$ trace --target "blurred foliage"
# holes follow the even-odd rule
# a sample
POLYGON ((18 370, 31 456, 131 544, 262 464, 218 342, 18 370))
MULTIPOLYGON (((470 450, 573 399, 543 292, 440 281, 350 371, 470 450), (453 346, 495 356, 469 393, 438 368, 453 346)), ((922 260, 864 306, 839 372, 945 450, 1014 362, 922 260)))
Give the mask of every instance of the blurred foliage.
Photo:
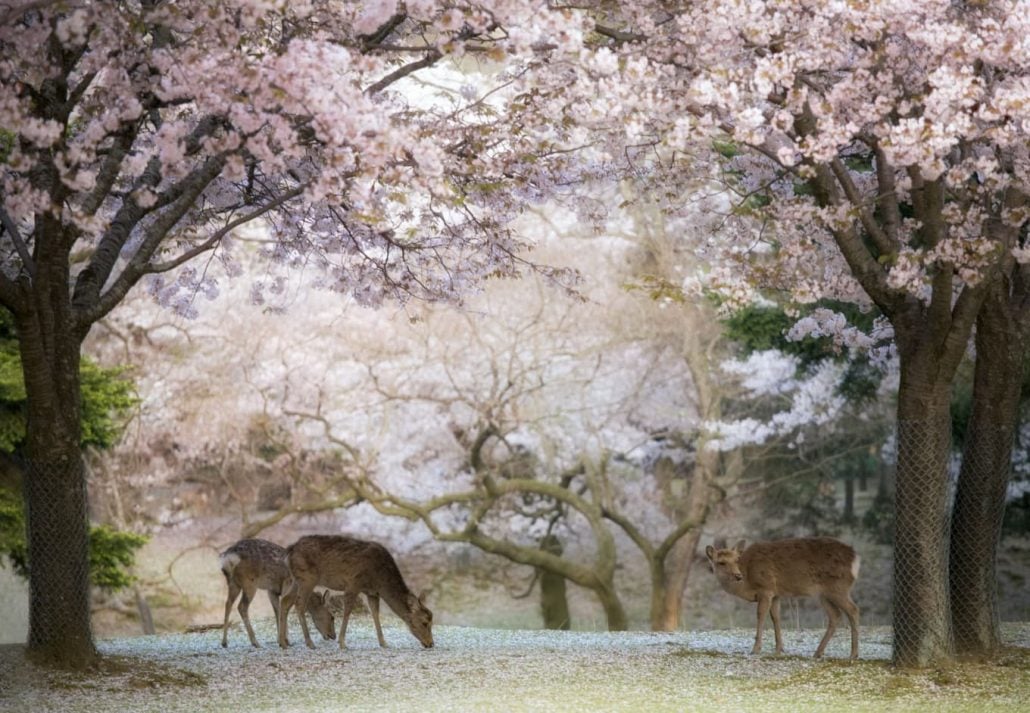
POLYGON ((881 544, 892 545, 894 540, 895 506, 893 495, 885 489, 880 489, 870 507, 864 514, 862 518, 862 526, 871 536, 874 541, 881 544))
MULTIPOLYGON (((20 497, 10 490, 0 487, 0 555, 6 555, 10 561, 16 573, 23 577, 28 577, 28 558, 23 507, 20 497)), ((0 565, 4 561, 0 556, 0 565)))
POLYGON ((106 525, 90 527, 89 548, 90 572, 92 583, 100 588, 115 591, 129 586, 137 579, 128 572, 134 564, 136 552, 148 541, 147 537, 135 533, 116 530, 106 525))
MULTIPOLYGON (((84 356, 80 362, 82 406, 82 431, 81 446, 105 449, 112 447, 119 437, 128 414, 139 403, 134 384, 126 375, 125 367, 104 368, 84 356)), ((13 453, 20 447, 25 437, 26 394, 16 333, 8 310, 0 309, 0 452, 13 453)))
MULTIPOLYGON (((850 355, 840 350, 828 337, 806 337, 798 341, 788 339, 787 334, 796 320, 778 306, 751 306, 735 312, 723 320, 728 338, 740 345, 746 354, 774 349, 790 354, 799 359, 802 371, 825 359, 842 359, 850 357, 845 375, 838 392, 852 403, 862 403, 875 397, 880 380, 880 372, 872 366, 864 355, 850 355)), ((865 331, 869 331, 876 316, 875 312, 863 312, 852 305, 828 301, 822 301, 812 306, 830 309, 845 315, 849 323, 865 331)))
MULTIPOLYGON (((146 537, 135 533, 119 531, 105 525, 90 527, 89 548, 90 578, 93 584, 109 591, 117 591, 131 585, 136 579, 128 572, 134 564, 136 552, 148 541, 146 537)), ((26 526, 24 512, 20 497, 11 490, 0 488, 0 555, 6 555, 18 575, 27 579, 30 571, 26 538, 26 526)))
MULTIPOLYGON (((126 368, 105 368, 84 357, 80 360, 82 447, 111 448, 120 436, 129 413, 138 403, 134 383, 126 376, 126 368)), ((16 454, 23 444, 26 433, 26 395, 16 331, 9 312, 0 308, 0 453, 16 454)), ((128 586, 134 581, 129 572, 134 562, 135 553, 147 540, 144 536, 116 530, 105 525, 90 528, 90 569, 92 582, 99 587, 114 591, 128 586)), ((29 565, 23 504, 19 493, 0 487, 0 556, 7 555, 16 574, 28 578, 29 565)))

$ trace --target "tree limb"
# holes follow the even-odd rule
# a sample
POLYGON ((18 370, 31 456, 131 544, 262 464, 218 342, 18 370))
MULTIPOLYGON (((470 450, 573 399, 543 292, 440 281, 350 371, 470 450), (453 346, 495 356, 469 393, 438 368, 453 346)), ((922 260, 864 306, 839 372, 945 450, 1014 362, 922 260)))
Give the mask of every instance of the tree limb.
POLYGON ((28 251, 26 242, 12 219, 2 204, 0 204, 0 221, 5 231, 9 234, 25 270, 31 280, 35 280, 36 270, 36 266, 34 261, 28 251))

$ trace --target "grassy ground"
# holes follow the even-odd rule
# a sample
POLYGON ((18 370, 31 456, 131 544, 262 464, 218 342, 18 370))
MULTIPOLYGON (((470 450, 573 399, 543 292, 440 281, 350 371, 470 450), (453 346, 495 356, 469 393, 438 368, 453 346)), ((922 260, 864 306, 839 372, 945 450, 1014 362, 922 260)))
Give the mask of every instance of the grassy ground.
MULTIPOLYGON (((272 621, 262 621, 256 629, 264 647, 252 650, 238 626, 231 633, 228 651, 219 647, 220 632, 102 640, 99 645, 105 659, 97 670, 81 674, 57 674, 25 664, 20 647, 0 647, 0 711, 221 711, 226 709, 256 711, 823 711, 1027 711, 1030 703, 1030 624, 1007 625, 1004 634, 1013 647, 992 664, 962 664, 943 669, 899 673, 889 666, 889 631, 870 627, 862 635, 862 660, 853 663, 835 657, 819 662, 809 658, 822 632, 815 630, 785 632, 788 656, 748 657, 753 631, 739 630, 704 633, 604 633, 530 631, 437 627, 435 649, 423 650, 401 625, 386 627, 390 649, 380 651, 368 620, 353 621, 346 651, 339 651, 335 642, 321 642, 313 652, 296 645, 284 652, 275 647, 272 621)), ((828 656, 844 656, 849 642, 846 628, 832 641, 828 656)))

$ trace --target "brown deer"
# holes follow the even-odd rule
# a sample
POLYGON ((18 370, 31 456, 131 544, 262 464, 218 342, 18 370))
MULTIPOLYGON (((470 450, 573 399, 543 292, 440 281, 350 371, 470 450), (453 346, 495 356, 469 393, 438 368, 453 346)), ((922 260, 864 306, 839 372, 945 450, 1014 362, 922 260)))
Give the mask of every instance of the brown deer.
MULTIPOLYGON (((262 539, 244 539, 237 542, 220 554, 220 565, 228 586, 223 625, 222 647, 227 647, 228 622, 233 604, 242 592, 238 609, 253 647, 259 647, 248 616, 249 606, 258 589, 266 589, 278 623, 281 596, 289 583, 289 574, 285 561, 286 549, 276 544, 262 539)), ((312 593, 308 600, 310 609, 318 631, 327 639, 335 639, 335 622, 332 614, 323 601, 323 595, 312 593)))
POLYGON ((747 601, 757 602, 757 632, 752 654, 761 652, 763 630, 766 613, 771 611, 777 654, 783 653, 780 619, 780 597, 818 596, 828 616, 828 627, 815 652, 815 658, 821 658, 842 612, 848 616, 851 632, 851 660, 858 657, 858 626, 859 610, 849 594, 859 574, 860 557, 851 546, 829 537, 812 537, 754 543, 745 549, 745 541, 741 540, 732 549, 717 549, 710 545, 705 550, 712 569, 724 590, 747 601))
POLYGON ((296 601, 307 647, 313 648, 305 617, 305 603, 316 586, 344 592, 344 608, 339 635, 339 647, 344 649, 347 624, 359 594, 365 594, 371 612, 380 646, 386 647, 379 617, 380 597, 407 625, 412 633, 426 649, 433 646, 431 611, 423 605, 423 601, 409 590, 391 554, 380 544, 344 536, 314 535, 301 538, 287 549, 286 561, 294 583, 282 597, 279 614, 279 644, 286 648, 286 620, 290 609, 296 601))

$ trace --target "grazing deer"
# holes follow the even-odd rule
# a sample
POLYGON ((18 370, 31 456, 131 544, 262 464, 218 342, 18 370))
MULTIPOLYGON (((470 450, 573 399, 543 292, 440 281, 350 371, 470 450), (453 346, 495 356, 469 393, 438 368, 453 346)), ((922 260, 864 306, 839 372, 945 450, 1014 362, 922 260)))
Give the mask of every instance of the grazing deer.
POLYGON ((287 549, 286 562, 294 582, 281 599, 279 615, 279 644, 286 648, 286 620, 291 606, 296 602, 307 647, 313 648, 306 621, 304 604, 316 586, 344 592, 344 608, 339 635, 339 647, 344 649, 347 624, 359 594, 365 594, 371 612, 380 646, 386 647, 379 617, 380 597, 408 626, 410 631, 425 648, 433 647, 432 613, 407 586, 391 554, 380 544, 343 536, 314 535, 301 538, 287 549))
POLYGON ((851 632, 851 659, 858 657, 858 625, 859 609, 849 596, 858 575, 860 558, 851 546, 829 537, 812 537, 754 543, 745 550, 745 541, 741 540, 732 549, 717 549, 710 545, 705 550, 712 569, 724 590, 747 601, 757 602, 757 632, 752 654, 761 652, 763 630, 766 613, 771 612, 774 629, 777 655, 783 653, 780 619, 780 597, 818 596, 828 616, 828 627, 815 652, 815 657, 820 658, 833 634, 842 612, 848 616, 851 632))
MULTIPOLYGON (((278 545, 262 539, 243 539, 226 549, 219 557, 221 569, 227 581, 228 591, 223 624, 222 647, 227 647, 227 633, 230 614, 234 601, 242 594, 238 609, 253 647, 259 647, 248 616, 249 606, 258 589, 266 589, 278 623, 280 606, 280 597, 289 584, 289 574, 284 558, 287 551, 278 545)), ((333 616, 323 601, 323 595, 312 593, 308 600, 310 609, 318 631, 327 639, 335 639, 335 624, 333 616)))

